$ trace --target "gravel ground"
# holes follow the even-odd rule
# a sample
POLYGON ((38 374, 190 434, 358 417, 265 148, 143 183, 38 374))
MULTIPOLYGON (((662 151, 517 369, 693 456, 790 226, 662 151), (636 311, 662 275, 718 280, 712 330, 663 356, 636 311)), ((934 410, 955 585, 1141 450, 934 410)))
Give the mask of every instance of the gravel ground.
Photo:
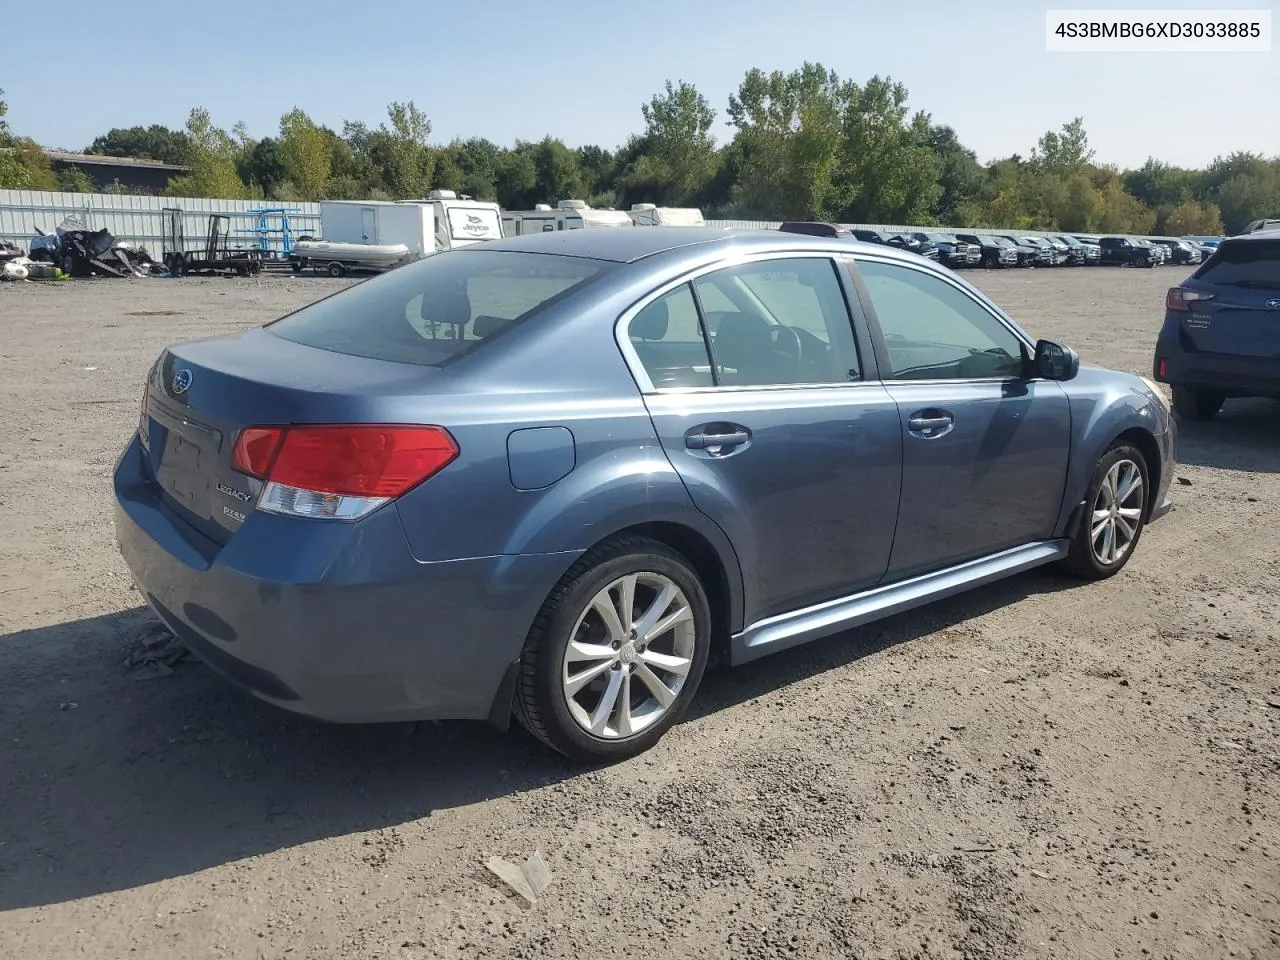
MULTIPOLYGON (((523 735, 462 724, 334 728, 295 718, 245 697, 193 662, 148 683, 123 662, 150 624, 113 545, 109 469, 134 426, 142 375, 167 341, 246 328, 337 288, 343 280, 266 277, 259 279, 0 285, 0 912, 0 958, 167 958, 612 957, 655 952, 677 957, 1040 958, 1280 958, 1280 684, 1278 677, 1280 446, 1275 403, 1230 402, 1218 422, 1182 428, 1176 512, 1151 528, 1122 576, 1086 587, 1037 572, 708 679, 691 716, 645 757, 587 772, 546 753, 523 735), (525 908, 483 870, 491 854, 519 861, 540 849, 554 881, 537 905, 525 908)), ((973 279, 1035 332, 1074 344, 1085 360, 1146 373, 1164 291, 1180 269, 974 272, 973 279)))

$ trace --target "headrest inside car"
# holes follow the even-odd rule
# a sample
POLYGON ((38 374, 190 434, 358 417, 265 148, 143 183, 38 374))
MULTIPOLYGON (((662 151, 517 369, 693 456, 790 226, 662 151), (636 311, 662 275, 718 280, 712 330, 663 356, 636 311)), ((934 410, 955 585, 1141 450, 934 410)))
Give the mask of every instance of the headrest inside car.
POLYGON ((659 299, 642 309, 632 320, 629 327, 630 338, 644 340, 660 340, 664 338, 667 332, 669 320, 668 306, 665 299, 659 299))
POLYGON ((486 338, 494 336, 511 323, 509 319, 486 315, 481 315, 474 318, 472 325, 473 336, 480 338, 486 338))

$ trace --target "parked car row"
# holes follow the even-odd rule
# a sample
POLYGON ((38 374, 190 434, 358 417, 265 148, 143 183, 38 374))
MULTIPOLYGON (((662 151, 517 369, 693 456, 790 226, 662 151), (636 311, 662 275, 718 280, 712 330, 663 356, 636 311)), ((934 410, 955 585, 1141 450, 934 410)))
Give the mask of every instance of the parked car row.
POLYGON ((1011 233, 953 233, 945 231, 921 231, 900 233, 860 228, 851 229, 828 223, 804 221, 794 221, 781 224, 782 231, 818 236, 845 237, 906 250, 954 269, 1108 265, 1154 267, 1167 263, 1197 265, 1211 255, 1218 241, 1212 238, 1169 238, 1065 234, 1040 236, 1011 233))

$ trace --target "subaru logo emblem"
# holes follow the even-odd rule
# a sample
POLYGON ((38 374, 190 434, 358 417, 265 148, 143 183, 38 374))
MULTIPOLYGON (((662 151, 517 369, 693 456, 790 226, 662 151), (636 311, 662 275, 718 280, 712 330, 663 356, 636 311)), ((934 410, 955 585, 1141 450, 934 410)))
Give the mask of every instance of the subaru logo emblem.
POLYGON ((1280 309, 1280 298, 1274 298, 1266 301, 1264 305, 1267 309, 1271 310, 1280 309))
POLYGON ((172 381, 172 392, 176 395, 184 393, 190 388, 193 378, 190 370, 184 368, 175 374, 172 381))

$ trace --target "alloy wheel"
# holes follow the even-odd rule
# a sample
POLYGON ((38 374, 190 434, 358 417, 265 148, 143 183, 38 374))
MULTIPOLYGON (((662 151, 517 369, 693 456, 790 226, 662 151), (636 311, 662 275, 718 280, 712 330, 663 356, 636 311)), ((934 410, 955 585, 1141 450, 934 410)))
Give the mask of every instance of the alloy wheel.
POLYGON ((1118 461, 1110 467, 1096 495, 1091 516, 1090 543, 1095 559, 1100 563, 1108 566, 1116 563, 1128 553, 1139 532, 1145 500, 1145 493, 1141 469, 1133 460, 1124 459, 1118 461))
POLYGON ((578 617, 566 648, 561 673, 562 689, 572 718, 584 731, 603 739, 625 739, 640 733, 660 719, 677 699, 694 661, 696 628, 691 604, 679 586, 668 577, 653 571, 624 575, 598 592, 578 617))

